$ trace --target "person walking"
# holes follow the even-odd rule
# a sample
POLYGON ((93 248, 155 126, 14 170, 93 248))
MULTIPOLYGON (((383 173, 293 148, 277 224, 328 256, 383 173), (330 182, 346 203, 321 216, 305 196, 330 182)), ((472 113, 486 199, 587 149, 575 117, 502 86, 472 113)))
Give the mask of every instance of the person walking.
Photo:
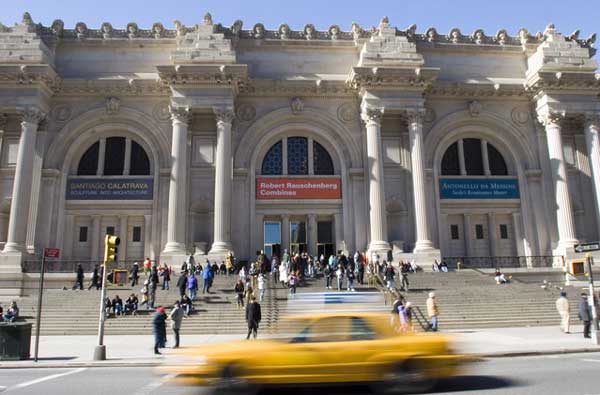
POLYGON ((148 302, 149 308, 153 309, 155 304, 156 293, 157 283, 153 282, 151 277, 149 282, 148 285, 148 302))
POLYGON ((150 310, 149 290, 149 286, 148 288, 149 283, 148 279, 146 279, 142 288, 140 292, 142 299, 141 305, 146 305, 146 310, 150 310))
POLYGON ((439 312, 436 299, 434 292, 430 292, 426 303, 429 321, 429 324, 427 329, 436 332, 438 329, 438 318, 439 312))
POLYGON ((394 283, 395 271, 390 261, 390 264, 386 266, 384 274, 385 279, 386 283, 386 287, 389 289, 393 289, 394 283))
POLYGON ((342 265, 338 265, 337 268, 336 272, 337 282, 337 290, 339 291, 342 289, 344 273, 344 270, 342 265))
POLYGON ((134 262, 131 273, 131 279, 132 281, 131 286, 133 287, 137 285, 138 284, 139 276, 139 267, 138 262, 134 262))
POLYGON ((323 273, 326 283, 326 289, 331 289, 332 271, 331 267, 327 264, 325 264, 325 269, 324 267, 323 273))
POLYGON ((94 287, 96 287, 96 290, 99 290, 101 287, 99 273, 99 266, 97 265, 95 265, 92 275, 91 283, 90 284, 88 288, 88 290, 89 290, 94 287))
POLYGON ((78 264, 76 272, 76 279, 75 284, 74 284, 72 289, 74 290, 76 289, 83 290, 84 275, 84 271, 82 265, 78 264))
POLYGON ((173 308, 169 316, 171 322, 171 326, 175 340, 175 344, 172 348, 178 348, 180 344, 180 333, 179 333, 184 314, 184 310, 181 306, 179 301, 175 301, 173 308))
POLYGON ((165 290, 169 290, 170 278, 170 272, 169 268, 165 262, 163 265, 163 270, 161 271, 161 275, 163 278, 163 282, 162 289, 165 290))
POLYGON ((583 323, 584 328, 583 332, 584 338, 591 338, 590 333, 591 324, 592 318, 592 312, 588 300, 588 295, 582 292, 581 297, 579 304, 578 312, 579 318, 583 323))
POLYGON ((261 319, 261 308, 260 304, 256 301, 256 297, 252 295, 250 303, 246 307, 246 319, 248 327, 248 331, 246 339, 250 339, 251 333, 256 340, 259 326, 261 319))
POLYGON ((146 277, 150 274, 152 262, 148 256, 143 262, 143 267, 144 273, 146 277))
POLYGON ((202 293, 209 292, 211 279, 212 277, 212 272, 211 268, 209 264, 207 264, 204 268, 202 272, 203 286, 202 293))
POLYGON ((258 282, 257 280, 258 285, 259 295, 259 302, 262 303, 264 298, 266 285, 265 282, 265 275, 261 273, 258 276, 258 282))
POLYGON ((234 292, 236 293, 237 299, 237 304, 238 310, 244 307, 244 298, 245 288, 244 284, 242 280, 238 280, 234 287, 234 292))
POLYGON ((403 264, 400 269, 401 275, 401 290, 404 291, 408 292, 409 290, 409 284, 408 275, 410 266, 403 264))
POLYGON ((180 298, 184 298, 182 297, 186 294, 187 280, 187 276, 188 272, 184 271, 179 277, 177 282, 177 286, 179 290, 180 298))
POLYGON ((413 315, 412 305, 411 302, 406 302, 405 306, 404 307, 404 311, 406 319, 406 326, 408 331, 413 331, 412 319, 413 315))
POLYGON ((154 346, 154 354, 161 355, 159 348, 164 348, 166 341, 166 318, 167 318, 164 307, 160 306, 156 309, 152 322, 153 324, 154 346))
POLYGON ((570 333, 570 326, 569 322, 570 318, 569 309, 569 303, 566 292, 562 291, 559 298, 556 301, 556 307, 559 314, 561 318, 561 330, 565 333, 570 333))
POLYGON ((190 272, 187 278, 187 287, 190 299, 195 302, 198 285, 197 280, 194 273, 190 272))

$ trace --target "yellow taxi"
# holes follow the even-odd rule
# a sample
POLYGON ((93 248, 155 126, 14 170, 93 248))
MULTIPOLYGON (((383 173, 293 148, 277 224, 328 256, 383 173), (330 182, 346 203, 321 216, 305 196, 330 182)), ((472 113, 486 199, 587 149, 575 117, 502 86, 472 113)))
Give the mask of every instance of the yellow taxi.
POLYGON ((425 391, 434 386, 437 380, 458 374, 461 366, 472 358, 454 353, 448 337, 438 334, 397 333, 390 325, 390 316, 386 314, 354 312, 312 314, 292 317, 279 327, 296 328, 294 335, 264 340, 246 340, 184 349, 166 369, 175 376, 170 382, 181 385, 213 386, 218 393, 237 392, 248 393, 265 385, 370 383, 375 391, 387 393, 425 391))

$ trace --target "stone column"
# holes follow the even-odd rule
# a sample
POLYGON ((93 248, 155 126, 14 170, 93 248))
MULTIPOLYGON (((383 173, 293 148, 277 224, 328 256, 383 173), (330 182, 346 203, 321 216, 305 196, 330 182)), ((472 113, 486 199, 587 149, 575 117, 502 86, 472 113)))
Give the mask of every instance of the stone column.
POLYGON ((167 242, 164 249, 164 253, 171 255, 186 255, 185 235, 186 213, 187 169, 187 143, 188 125, 190 116, 190 112, 188 108, 182 108, 170 107, 173 128, 172 135, 171 170, 169 192, 169 197, 167 233, 167 242))
POLYGON ((290 247, 290 226, 289 215, 285 214, 281 216, 281 234, 282 252, 283 254, 283 250, 287 249, 289 253, 290 247))
POLYGON ((472 253, 471 240, 471 215, 467 213, 468 214, 464 214, 463 230, 465 247, 465 256, 470 257, 472 253))
POLYGON ((127 256, 128 234, 128 219, 127 215, 122 215, 120 218, 118 234, 120 238, 120 245, 118 248, 118 257, 119 261, 124 262, 127 260, 127 256))
POLYGON ((308 225, 307 229, 308 245, 308 249, 309 253, 313 256, 317 254, 317 214, 308 214, 308 225))
POLYGON ((412 176, 413 184, 413 190, 416 227, 416 240, 414 253, 434 250, 433 244, 430 239, 429 218, 427 207, 425 185, 425 173, 423 163, 423 134, 422 132, 424 111, 418 110, 409 110, 407 114, 411 153, 412 176))
POLYGON ((484 175, 488 176, 492 175, 491 174, 488 151, 487 142, 486 140, 482 140, 481 143, 482 160, 483 160, 484 175))
POLYGON ((93 261, 99 260, 103 259, 100 256, 100 246, 103 240, 103 236, 100 229, 101 225, 101 215, 92 215, 92 223, 91 238, 92 236, 91 252, 90 256, 93 261))
POLYGON ((544 124, 547 137, 548 148, 554 188, 556 207, 558 234, 559 236, 558 245, 556 249, 558 254, 565 255, 566 251, 574 246, 577 242, 575 235, 575 231, 574 220, 570 196, 568 188, 567 172, 565 163, 561 133, 561 126, 560 122, 564 118, 564 114, 556 113, 551 113, 540 118, 540 122, 544 124))
POLYGON ((152 260, 156 259, 155 258, 154 250, 153 246, 154 244, 152 238, 152 215, 144 215, 144 258, 148 257, 152 260))
POLYGON ((585 115, 585 133, 589 164, 592 172, 592 183, 594 188, 596 208, 596 220, 599 237, 600 235, 600 136, 600 113, 591 113, 585 115))
POLYGON ((214 239, 210 254, 225 254, 232 250, 231 237, 231 206, 232 180, 233 176, 232 169, 233 165, 232 156, 232 138, 231 134, 232 122, 234 118, 234 113, 232 107, 214 107, 214 111, 217 123, 217 140, 215 170, 214 218, 214 239))
POLYGON ((496 226, 496 220, 495 213, 490 212, 488 215, 488 227, 489 249, 489 253, 492 258, 497 255, 496 226))
MULTIPOLYGON (((390 248, 387 238, 387 232, 384 181, 383 162, 383 158, 381 144, 381 119, 383 115, 383 108, 377 108, 364 106, 361 116, 366 126, 367 142, 368 168, 369 188, 369 209, 370 235, 369 252, 379 252, 386 253, 390 248)), ((341 246, 336 247, 338 250, 341 246)))
POLYGON ((468 175, 467 174, 464 153, 464 144, 462 139, 460 139, 457 144, 458 148, 459 164, 460 174, 464 176, 468 175))
POLYGON ((20 111, 23 119, 21 125, 21 132, 14 178, 13 185, 7 241, 3 251, 5 253, 16 253, 25 252, 25 246, 31 197, 36 140, 36 134, 39 124, 46 115, 35 107, 29 107, 20 111))

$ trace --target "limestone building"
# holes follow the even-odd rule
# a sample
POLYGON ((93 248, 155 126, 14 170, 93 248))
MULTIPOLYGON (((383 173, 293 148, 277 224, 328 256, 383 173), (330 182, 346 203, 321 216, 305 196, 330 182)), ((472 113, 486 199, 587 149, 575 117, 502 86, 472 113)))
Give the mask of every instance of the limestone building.
MULTIPOLYGON (((520 257, 565 255, 577 241, 599 240, 600 174, 600 84, 592 48, 595 38, 562 35, 551 25, 537 35, 521 29, 512 37, 503 29, 494 34, 475 32, 397 29, 385 18, 370 31, 354 24, 348 32, 335 25, 323 32, 308 24, 299 32, 284 24, 272 31, 259 24, 246 31, 239 20, 229 27, 214 23, 209 13, 192 28, 175 21, 172 31, 157 22, 148 30, 131 23, 122 29, 107 23, 91 28, 80 22, 71 30, 58 20, 48 27, 35 23, 27 12, 19 24, 0 28, 0 275, 18 284, 22 262, 39 257, 44 247, 60 247, 63 260, 99 260, 105 233, 121 235, 121 260, 139 260, 146 256, 178 266, 187 254, 219 256, 232 249, 239 259, 251 259, 256 251, 307 250, 312 254, 367 249, 427 261, 435 257, 520 257)), ((525 259, 522 265, 535 265, 537 261, 525 259)))

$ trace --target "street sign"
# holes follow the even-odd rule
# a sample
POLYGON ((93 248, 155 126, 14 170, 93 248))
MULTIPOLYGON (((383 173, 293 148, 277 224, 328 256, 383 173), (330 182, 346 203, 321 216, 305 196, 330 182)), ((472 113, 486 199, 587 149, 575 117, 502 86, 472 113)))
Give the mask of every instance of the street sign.
POLYGON ((56 248, 44 248, 44 258, 59 258, 60 253, 60 249, 56 248))
POLYGON ((592 242, 594 243, 589 243, 579 244, 575 245, 574 248, 575 252, 578 253, 588 252, 600 250, 600 242, 592 242))

